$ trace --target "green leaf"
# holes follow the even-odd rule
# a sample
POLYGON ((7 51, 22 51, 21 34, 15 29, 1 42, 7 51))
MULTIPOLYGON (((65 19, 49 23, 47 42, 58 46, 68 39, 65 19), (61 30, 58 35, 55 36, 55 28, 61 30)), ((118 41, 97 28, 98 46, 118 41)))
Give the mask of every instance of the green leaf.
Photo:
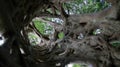
POLYGON ((63 39, 64 37, 64 33, 62 32, 61 31, 58 35, 59 40, 60 39, 63 39))
POLYGON ((53 33, 53 27, 46 23, 40 20, 35 20, 33 21, 35 25, 35 26, 41 34, 45 35, 49 35, 49 34, 53 33))
POLYGON ((111 42, 111 45, 115 47, 120 47, 120 41, 115 41, 111 42))
POLYGON ((45 33, 45 23, 42 23, 44 22, 37 20, 32 21, 34 22, 35 26, 39 31, 42 35, 43 34, 45 33))

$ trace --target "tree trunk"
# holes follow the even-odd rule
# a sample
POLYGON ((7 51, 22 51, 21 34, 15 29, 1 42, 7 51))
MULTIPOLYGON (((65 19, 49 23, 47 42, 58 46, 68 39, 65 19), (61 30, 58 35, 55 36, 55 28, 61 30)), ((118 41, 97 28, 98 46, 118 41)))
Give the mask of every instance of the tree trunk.
MULTIPOLYGON (((64 0, 59 2, 59 0, 58 1, 57 3, 52 1, 46 0, 19 0, 21 1, 15 0, 0 0, 0 32, 2 32, 2 36, 4 36, 6 40, 4 44, 0 48, 0 67, 57 67, 55 66, 61 67, 65 67, 65 65, 71 62, 82 61, 82 62, 86 62, 86 61, 93 65, 95 67, 119 67, 120 65, 120 53, 119 49, 120 47, 115 47, 110 44, 117 40, 119 41, 120 39, 119 37, 120 33, 119 9, 120 1, 114 0, 107 0, 107 1, 112 3, 114 5, 113 6, 97 13, 89 14, 71 15, 67 15, 62 5, 63 2, 64 4, 64 0), (45 13, 45 12, 48 8, 55 9, 55 10, 60 12, 60 15, 55 15, 64 21, 63 25, 61 29, 55 29, 55 34, 53 35, 54 39, 46 38, 43 37, 42 41, 43 41, 44 46, 38 46, 40 45, 35 46, 31 46, 27 37, 28 37, 25 31, 26 29, 31 23, 30 23, 35 16, 36 18, 36 14, 41 13, 39 15, 43 17, 42 13, 45 13), (60 32, 62 31, 65 35, 63 39, 59 39, 57 36, 59 31, 60 32), (21 47, 25 53, 23 55, 20 49, 21 47), (99 29, 101 32, 99 33, 95 32, 99 29)), ((34 30, 38 32, 34 26, 35 25, 32 25, 34 30)), ((48 15, 54 16, 54 14, 50 14, 48 15)), ((38 33, 40 37, 42 35, 38 33)))

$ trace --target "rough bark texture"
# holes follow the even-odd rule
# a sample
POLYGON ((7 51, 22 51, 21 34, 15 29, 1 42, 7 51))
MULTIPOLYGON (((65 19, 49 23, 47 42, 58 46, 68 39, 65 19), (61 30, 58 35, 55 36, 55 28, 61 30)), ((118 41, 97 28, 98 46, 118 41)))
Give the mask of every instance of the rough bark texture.
POLYGON ((65 0, 58 1, 60 0, 0 0, 0 30, 3 34, 3 36, 7 39, 2 47, 0 47, 0 67, 56 67, 57 62, 62 64, 58 67, 63 67, 70 62, 78 61, 82 61, 86 62, 87 61, 91 63, 95 67, 119 67, 120 65, 120 54, 119 47, 116 47, 118 48, 112 46, 111 43, 115 41, 120 41, 120 36, 119 38, 120 32, 120 18, 119 20, 120 11, 119 13, 120 7, 120 1, 118 0, 105 0, 112 3, 112 6, 102 11, 96 13, 77 15, 67 15, 64 10, 61 4, 70 0, 65 1, 65 0), (41 17, 47 17, 45 16, 52 17, 56 17, 61 19, 64 20, 64 24, 62 25, 53 24, 55 28, 55 32, 52 36, 54 37, 52 39, 48 38, 47 38, 36 32, 38 32, 34 25, 30 23, 33 18, 38 16, 41 17), (26 32, 26 27, 28 26, 31 25, 31 27, 42 39, 44 45, 42 46, 36 45, 38 46, 31 46, 28 39, 26 32), (65 35, 66 36, 62 39, 57 38, 58 32, 60 32, 63 31, 65 35), (49 8, 54 9, 53 14, 46 12, 48 11, 45 10, 49 8), (102 30, 100 34, 92 34, 98 29, 102 30), (25 54, 21 54, 20 49, 21 48, 24 50, 25 54), (55 10, 60 12, 60 14, 55 14, 55 10), (12 49, 12 53, 10 53, 11 48, 12 49))

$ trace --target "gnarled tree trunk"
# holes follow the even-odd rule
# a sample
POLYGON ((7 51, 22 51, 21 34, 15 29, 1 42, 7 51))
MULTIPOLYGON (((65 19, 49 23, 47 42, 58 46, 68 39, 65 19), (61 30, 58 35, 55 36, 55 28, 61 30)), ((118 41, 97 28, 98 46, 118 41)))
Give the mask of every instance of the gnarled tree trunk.
MULTIPOLYGON (((5 43, 0 48, 0 66, 3 67, 52 67, 56 67, 56 64, 60 63, 59 67, 63 67, 70 62, 81 61, 85 62, 86 61, 90 62, 95 67, 119 67, 120 65, 120 59, 119 55, 120 55, 119 47, 113 47, 111 43, 117 40, 120 40, 120 21, 119 17, 120 13, 119 14, 120 6, 120 1, 118 0, 106 0, 111 3, 112 3, 112 6, 102 11, 96 13, 75 15, 67 15, 62 5, 61 4, 67 1, 62 0, 62 1, 58 0, 57 1, 46 0, 20 0, 0 0, 0 32, 2 32, 2 34, 6 39, 5 43), (43 35, 42 39, 44 45, 42 46, 36 45, 38 46, 31 46, 30 44, 25 30, 27 26, 31 25, 31 28, 40 36, 42 36, 41 34, 37 33, 38 32, 34 25, 30 24, 33 18, 37 16, 42 17, 47 16, 45 15, 55 17, 62 19, 64 21, 64 25, 60 25, 60 29, 55 26, 55 33, 51 36, 53 36, 53 39, 48 38, 46 39, 43 35), (63 39, 59 39, 57 36, 59 31, 60 32, 63 31, 65 35, 63 39), (52 14, 46 13, 45 10, 49 8, 54 9, 52 14), (60 15, 58 15, 54 14, 54 10, 60 11, 60 15), (102 32, 99 33, 95 33, 98 29, 102 32), (24 53, 23 55, 20 49, 20 48, 23 49, 24 53)), ((52 24, 55 25, 55 24, 56 23, 52 24)))

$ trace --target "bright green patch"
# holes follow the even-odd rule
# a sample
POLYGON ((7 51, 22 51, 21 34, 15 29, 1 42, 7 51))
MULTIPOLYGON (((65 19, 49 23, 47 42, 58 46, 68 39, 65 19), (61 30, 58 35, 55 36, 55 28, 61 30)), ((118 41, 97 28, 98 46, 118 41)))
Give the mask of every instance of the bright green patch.
POLYGON ((45 33, 45 23, 41 22, 42 21, 35 20, 34 22, 35 26, 39 31, 42 35, 43 34, 45 33))
POLYGON ((63 39, 64 37, 64 33, 62 32, 61 31, 58 35, 59 40, 60 39, 63 39))
POLYGON ((81 67, 81 65, 79 64, 74 64, 73 67, 81 67))
POLYGON ((34 20, 33 23, 34 21, 35 26, 41 34, 46 35, 52 34, 53 32, 53 27, 49 25, 51 24, 48 24, 42 21, 38 20, 34 20))

